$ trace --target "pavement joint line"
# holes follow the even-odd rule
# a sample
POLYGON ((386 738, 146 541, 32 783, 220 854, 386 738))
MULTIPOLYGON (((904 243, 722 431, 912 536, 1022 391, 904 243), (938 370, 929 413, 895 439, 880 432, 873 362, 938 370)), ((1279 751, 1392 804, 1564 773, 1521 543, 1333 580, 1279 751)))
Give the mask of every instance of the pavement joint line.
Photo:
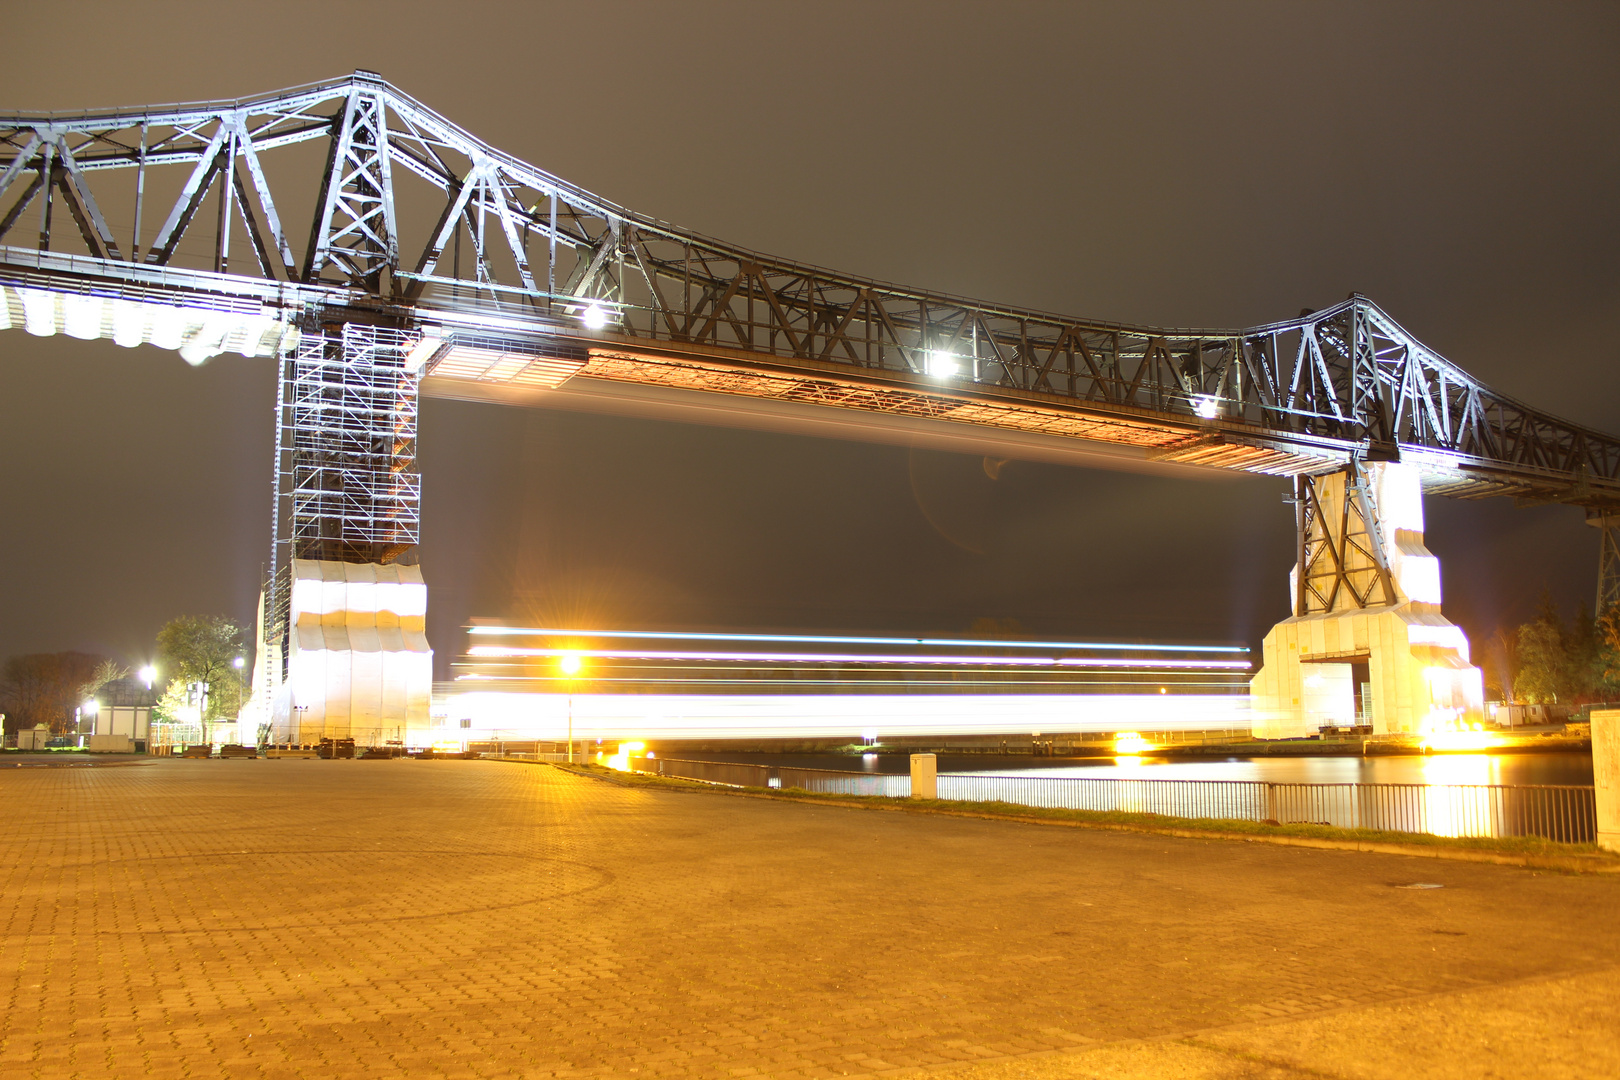
POLYGON ((1190 1029, 1147 1037, 1112 1040, 1088 1040, 1085 1044, 1058 1047, 1016 1054, 1003 1054, 924 1066, 904 1067, 876 1072, 870 1075, 898 1076, 946 1073, 969 1065, 1060 1057, 1077 1057, 1102 1050, 1179 1043, 1210 1052, 1333 1080, 1338 1080, 1342 1074, 1321 1072, 1302 1065, 1263 1058, 1217 1045, 1199 1042, 1202 1036, 1260 1030, 1298 1022, 1368 1011, 1394 1005, 1409 1005, 1442 1000, 1480 991, 1514 989, 1587 976, 1620 972, 1620 965, 1598 965, 1495 981, 1479 981, 1467 986, 1415 993, 1222 1025, 1190 1029))
MULTIPOLYGON (((690 788, 684 785, 658 786, 657 790, 698 794, 706 792, 736 797, 847 809, 905 813, 1189 838, 1270 844, 1284 846, 1396 855, 1491 864, 1570 873, 1620 874, 1620 860, 1599 854, 1540 855, 1532 853, 1493 852, 1437 845, 1240 833, 1161 826, 1069 820, 1010 814, 994 814, 925 806, 911 806, 898 799, 894 805, 843 800, 834 795, 812 800, 788 795, 765 794, 692 779, 690 788)), ((516 764, 546 765, 574 775, 628 788, 637 787, 610 776, 569 770, 556 763, 494 759, 516 764)))
POLYGON ((1324 1080, 1344 1080, 1346 1074, 1339 1072, 1327 1072, 1305 1065, 1267 1057, 1250 1052, 1202 1042, 1195 1038, 1190 1037, 1177 1041, 1183 1045, 1228 1059, 1244 1061, 1289 1073, 1312 1077, 1318 1077, 1324 1080))
POLYGON ((92 768, 137 767, 153 765, 157 763, 151 760, 129 761, 65 761, 57 762, 35 761, 6 762, 0 759, 0 768, 13 769, 29 769, 92 768))

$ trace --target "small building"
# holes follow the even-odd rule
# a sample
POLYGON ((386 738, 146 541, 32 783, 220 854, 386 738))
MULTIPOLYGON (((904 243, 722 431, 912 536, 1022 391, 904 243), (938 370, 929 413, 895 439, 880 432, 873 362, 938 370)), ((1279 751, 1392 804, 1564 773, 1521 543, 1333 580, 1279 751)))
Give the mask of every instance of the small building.
POLYGON ((126 677, 106 684, 94 695, 97 707, 93 717, 87 717, 85 725, 88 747, 93 752, 146 752, 150 737, 152 710, 157 700, 156 692, 137 679, 126 677))
POLYGON ((37 725, 33 728, 25 729, 19 729, 17 733, 17 750, 45 750, 51 735, 50 729, 45 725, 37 725))

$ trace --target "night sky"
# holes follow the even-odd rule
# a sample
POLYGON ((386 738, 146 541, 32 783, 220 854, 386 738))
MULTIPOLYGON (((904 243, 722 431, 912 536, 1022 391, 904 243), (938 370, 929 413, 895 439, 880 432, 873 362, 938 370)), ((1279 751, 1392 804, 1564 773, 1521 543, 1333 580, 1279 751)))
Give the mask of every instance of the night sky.
MULTIPOLYGON (((1620 8, 1609 4, 442 3, 56 3, 9 7, 0 112, 230 98, 370 69, 498 147, 633 209, 748 247, 879 279, 1073 315, 1167 326, 1248 326, 1365 293, 1424 341, 1497 389, 1579 422, 1620 433, 1620 8)), ((1216 474, 1190 479, 1012 461, 997 472, 978 456, 626 418, 424 400, 420 444, 431 637, 443 674, 470 617, 504 617, 580 626, 958 632, 982 618, 1011 620, 1041 635, 1253 641, 1286 612, 1293 525, 1283 480, 1216 474)), ((192 370, 174 352, 0 333, 0 655, 78 648, 144 661, 161 622, 181 612, 224 613, 250 623, 269 540, 273 363, 227 355, 192 370)), ((1429 547, 1443 559, 1447 613, 1476 636, 1529 617, 1544 586, 1570 611, 1595 592, 1596 536, 1575 509, 1429 500, 1429 547)))

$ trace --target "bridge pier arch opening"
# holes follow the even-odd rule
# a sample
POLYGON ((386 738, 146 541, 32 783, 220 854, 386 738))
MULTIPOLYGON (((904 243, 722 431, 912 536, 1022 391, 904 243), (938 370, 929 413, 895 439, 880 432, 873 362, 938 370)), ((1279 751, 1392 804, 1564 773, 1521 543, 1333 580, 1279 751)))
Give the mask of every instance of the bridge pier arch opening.
POLYGON ((1263 738, 1299 738, 1324 728, 1362 726, 1375 735, 1420 735, 1483 721, 1483 675, 1472 663, 1466 634, 1442 615, 1439 560, 1425 547, 1421 476, 1415 465, 1354 459, 1339 471, 1295 477, 1297 562, 1290 575, 1292 616, 1272 628, 1264 638, 1261 669, 1250 682, 1255 736, 1263 738))

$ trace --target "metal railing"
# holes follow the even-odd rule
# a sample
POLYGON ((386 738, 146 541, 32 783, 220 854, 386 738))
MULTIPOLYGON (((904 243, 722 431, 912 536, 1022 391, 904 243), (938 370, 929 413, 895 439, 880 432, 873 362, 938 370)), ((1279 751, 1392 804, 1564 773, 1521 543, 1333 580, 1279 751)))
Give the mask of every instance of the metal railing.
POLYGON ((1306 823, 1373 830, 1461 837, 1537 837, 1565 843, 1592 843, 1597 832, 1594 788, 1574 785, 1453 785, 1321 783, 1282 783, 1247 781, 1123 779, 957 774, 938 777, 940 799, 1006 802, 1023 806, 1144 813, 1175 817, 1297 824, 1306 823))
POLYGON ((902 774, 885 774, 792 767, 781 767, 776 770, 779 786, 784 789, 794 788, 809 792, 895 797, 910 797, 910 776, 902 774))
MULTIPOLYGON (((1380 831, 1459 837, 1537 837, 1562 843, 1592 843, 1597 835, 1594 787, 1574 785, 1445 785, 1134 779, 941 773, 936 783, 939 799, 975 802, 997 801, 1021 806, 1151 814, 1169 817, 1285 824, 1315 824, 1380 831)), ((633 770, 735 786, 774 787, 820 793, 906 798, 911 792, 909 775, 671 759, 632 758, 633 770)))
POLYGON ((636 758, 631 761, 632 769, 666 776, 697 780, 733 786, 770 787, 772 766, 659 758, 654 759, 636 758))

